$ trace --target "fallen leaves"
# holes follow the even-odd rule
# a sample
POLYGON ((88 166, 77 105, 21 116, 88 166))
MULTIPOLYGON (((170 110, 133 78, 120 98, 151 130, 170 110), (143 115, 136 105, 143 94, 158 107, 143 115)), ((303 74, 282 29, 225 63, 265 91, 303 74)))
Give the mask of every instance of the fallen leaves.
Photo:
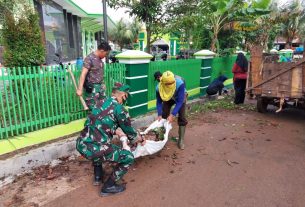
POLYGON ((178 165, 182 165, 182 163, 175 160, 172 160, 172 161, 171 165, 174 166, 178 165))
POLYGON ((194 160, 189 160, 185 163, 194 164, 197 162, 194 160))
POLYGON ((228 160, 226 162, 229 166, 233 167, 233 164, 239 164, 239 162, 228 160))
POLYGON ((171 157, 173 159, 178 159, 178 157, 176 153, 174 152, 171 157))
POLYGON ((279 127, 281 125, 279 123, 271 122, 267 125, 275 127, 279 127))
POLYGON ((225 138, 221 138, 223 139, 219 139, 218 141, 223 141, 227 139, 225 138))

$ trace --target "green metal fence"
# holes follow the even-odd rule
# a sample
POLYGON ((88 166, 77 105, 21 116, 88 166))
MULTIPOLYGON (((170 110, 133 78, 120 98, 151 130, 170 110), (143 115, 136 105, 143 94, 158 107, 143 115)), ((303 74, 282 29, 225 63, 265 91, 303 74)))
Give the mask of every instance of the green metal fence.
POLYGON ((106 93, 109 97, 111 95, 112 87, 113 87, 115 82, 120 82, 125 84, 126 83, 125 79, 126 69, 125 64, 122 64, 116 63, 114 64, 107 64, 106 67, 104 75, 104 79, 106 86, 106 93))
POLYGON ((182 60, 162 61, 150 62, 148 76, 148 101, 152 101, 152 100, 156 99, 156 90, 155 92, 157 82, 154 79, 154 74, 156 71, 160 71, 162 73, 168 70, 172 71, 173 73, 182 77, 185 79, 187 90, 192 90, 200 87, 200 76, 201 64, 201 60, 195 59, 188 59, 186 60, 182 60))
MULTIPOLYGON (((43 67, 0 69, 0 139, 21 134, 83 118, 87 116, 76 94, 72 81, 68 72, 55 66, 47 66, 43 67)), ((149 63, 148 80, 148 109, 153 109, 155 106, 155 90, 157 82, 155 81, 153 76, 156 71, 164 72, 168 69, 177 75, 182 76, 185 80, 187 88, 191 97, 195 97, 200 94, 200 84, 201 60, 197 59, 189 59, 187 60, 157 61, 149 63)), ((106 93, 110 95, 113 84, 118 81, 125 83, 125 79, 126 69, 124 64, 107 64, 105 69, 104 80, 107 88, 106 93)), ((221 74, 226 75, 229 79, 233 77, 231 70, 236 59, 236 55, 231 57, 214 58, 212 64, 212 69, 211 82, 221 74)), ((70 65, 71 69, 77 81, 79 78, 81 71, 76 69, 76 65, 70 65)))
MULTIPOLYGON (((8 69, 4 68, 0 69, 0 139, 25 133, 67 122, 83 118, 87 115, 82 106, 77 96, 70 76, 68 72, 55 66, 46 66, 44 67, 34 67, 30 68, 22 67, 8 69)), ((108 96, 115 81, 125 82, 125 65, 119 64, 111 64, 106 66, 105 71, 105 81, 107 89, 108 96)), ((77 81, 80 75, 81 71, 76 69, 75 64, 68 67, 70 67, 77 81)))

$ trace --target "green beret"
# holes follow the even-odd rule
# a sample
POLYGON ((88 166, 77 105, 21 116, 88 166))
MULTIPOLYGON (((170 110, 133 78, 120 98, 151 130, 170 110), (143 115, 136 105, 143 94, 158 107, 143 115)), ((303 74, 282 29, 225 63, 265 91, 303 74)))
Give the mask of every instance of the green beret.
POLYGON ((129 85, 120 83, 121 82, 116 82, 114 85, 113 89, 124 92, 129 93, 130 87, 129 85))

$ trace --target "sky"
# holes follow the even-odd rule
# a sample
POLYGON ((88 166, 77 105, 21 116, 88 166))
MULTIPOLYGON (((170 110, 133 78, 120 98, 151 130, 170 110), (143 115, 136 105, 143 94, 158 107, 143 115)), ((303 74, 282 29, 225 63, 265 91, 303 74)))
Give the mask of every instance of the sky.
MULTIPOLYGON (((88 13, 95 14, 101 14, 103 13, 103 9, 102 0, 85 0, 87 1, 81 0, 71 0, 82 8, 88 13)), ((107 9, 107 13, 110 18, 114 21, 116 22, 123 18, 130 21, 131 19, 128 13, 124 13, 126 12, 126 9, 125 8, 121 8, 117 10, 112 9, 108 7, 107 9)), ((282 6, 292 1, 293 0, 275 0, 277 1, 279 6, 282 6)), ((305 0, 301 0, 301 1, 305 1, 305 0)))
POLYGON ((121 8, 117 10, 112 9, 108 7, 107 9, 107 13, 110 18, 114 21, 116 21, 114 22, 121 20, 119 19, 124 18, 125 20, 129 20, 130 21, 131 19, 128 13, 124 13, 127 11, 125 8, 121 8))
MULTIPOLYGON (((71 0, 78 5, 85 11, 90 14, 102 14, 103 12, 103 7, 102 0, 85 0, 87 1, 81 0, 71 0)), ((110 18, 114 21, 116 22, 120 20, 122 17, 127 20, 128 19, 130 19, 129 15, 125 13, 126 9, 122 8, 115 10, 108 7, 107 9, 107 13, 110 18)))
MULTIPOLYGON (((275 0, 278 1, 280 7, 281 6, 285 6, 283 5, 288 4, 292 2, 294 0, 275 0)), ((305 2, 304 0, 299 0, 302 4, 303 6, 305 2)))

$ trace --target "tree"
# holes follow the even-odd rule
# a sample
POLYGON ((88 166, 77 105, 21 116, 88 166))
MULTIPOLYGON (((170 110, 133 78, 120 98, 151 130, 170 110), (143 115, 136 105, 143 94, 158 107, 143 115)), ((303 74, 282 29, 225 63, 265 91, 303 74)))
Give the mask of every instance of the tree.
POLYGON ((114 29, 110 31, 110 38, 111 40, 119 45, 121 51, 123 48, 124 47, 130 45, 135 42, 137 41, 137 39, 141 26, 137 20, 135 20, 131 23, 127 23, 122 20, 124 19, 120 19, 120 21, 116 24, 114 29))
POLYGON ((261 50, 266 49, 267 45, 270 40, 274 41, 275 36, 279 33, 279 26, 282 21, 281 14, 278 12, 276 2, 272 2, 271 0, 260 0, 254 1, 249 5, 249 7, 242 10, 240 16, 244 16, 239 21, 242 29, 247 32, 244 32, 247 43, 249 48, 253 48, 253 46, 260 46, 261 50))
POLYGON ((166 5, 166 9, 167 13, 166 18, 167 25, 166 26, 166 31, 172 34, 174 33, 179 34, 180 40, 182 42, 189 43, 186 45, 191 45, 191 43, 195 43, 194 48, 201 47, 201 42, 202 34, 201 29, 197 30, 198 21, 200 21, 205 18, 200 18, 198 13, 197 6, 200 1, 198 0, 175 0, 173 1, 169 1, 166 5), (200 38, 196 37, 200 36, 200 38))
POLYGON ((32 9, 27 8, 26 5, 19 5, 26 12, 22 13, 19 13, 20 17, 18 19, 13 11, 14 10, 5 11, 2 35, 3 35, 4 54, 4 58, 5 66, 10 67, 39 65, 45 62, 45 49, 42 40, 41 32, 39 24, 39 17, 37 13, 32 9))
POLYGON ((281 25, 281 35, 286 38, 286 42, 290 48, 292 43, 292 42, 297 36, 302 34, 302 32, 305 19, 305 12, 304 8, 299 0, 295 0, 290 3, 284 7, 281 8, 279 12, 281 13, 282 19, 283 21, 281 25), (302 23, 304 23, 303 24, 299 24, 302 23))
POLYGON ((132 33, 133 39, 133 43, 137 42, 138 38, 138 36, 142 27, 142 24, 135 18, 129 26, 132 33))
POLYGON ((18 1, 16 0, 1 0, 0 3, 0 25, 2 25, 4 21, 4 14, 9 11, 13 11, 13 10, 16 5, 18 1))
MULTIPOLYGON (((215 1, 211 1, 210 4, 210 8, 211 12, 207 13, 207 17, 210 23, 209 26, 211 30, 212 34, 211 50, 215 52, 219 50, 218 35, 224 26, 226 24, 238 18, 237 13, 241 9, 244 7, 245 2, 242 0, 217 0, 215 1)), ((206 8, 205 10, 202 10, 205 12, 206 8)))
POLYGON ((166 12, 164 11, 163 6, 165 4, 165 0, 113 0, 109 0, 109 6, 113 8, 126 7, 130 16, 134 16, 145 24, 147 33, 147 52, 150 53, 150 51, 151 43, 155 41, 159 36, 165 32, 164 27, 165 23, 163 18, 166 12))
POLYGON ((133 35, 131 31, 126 27, 128 27, 127 24, 122 20, 124 19, 120 19, 120 21, 116 24, 114 29, 110 31, 110 39, 114 42, 118 44, 120 48, 121 51, 122 49, 125 45, 130 44, 133 40, 133 35))
POLYGON ((245 37, 244 32, 240 31, 236 31, 230 28, 231 29, 225 29, 221 30, 218 36, 218 41, 220 50, 219 51, 219 55, 221 56, 225 56, 230 55, 233 53, 235 53, 237 47, 242 48, 244 48, 244 41, 245 37))
POLYGON ((177 0, 171 3, 170 2, 168 11, 171 13, 170 18, 174 17, 174 20, 171 21, 171 29, 175 29, 179 31, 191 40, 195 40, 196 44, 196 48, 204 45, 206 48, 206 42, 210 42, 210 45, 208 46, 212 51, 219 52, 220 48, 219 47, 218 35, 226 24, 234 20, 235 14, 245 5, 245 1, 241 0, 216 0, 212 1, 206 0, 177 0), (201 40, 205 39, 205 41, 201 40))
POLYGON ((4 21, 4 17, 5 13, 13 10, 17 2, 17 0, 0 0, 0 45, 2 45, 2 40, 3 42, 2 37, 3 35, 1 34, 2 30, 1 28, 2 28, 4 21))
MULTIPOLYGON (((251 53, 251 71, 250 75, 252 84, 258 83, 262 81, 262 77, 261 72, 263 60, 263 51, 266 47, 271 37, 270 32, 276 29, 277 26, 280 22, 280 16, 276 10, 272 9, 272 5, 270 0, 258 0, 256 1, 252 1, 248 7, 243 9, 240 11, 243 16, 240 20, 240 26, 242 30, 247 30, 245 33, 246 41, 251 53)), ((257 88, 253 89, 259 93, 260 93, 261 89, 257 88)), ((275 34, 272 34, 273 39, 275 34)))

